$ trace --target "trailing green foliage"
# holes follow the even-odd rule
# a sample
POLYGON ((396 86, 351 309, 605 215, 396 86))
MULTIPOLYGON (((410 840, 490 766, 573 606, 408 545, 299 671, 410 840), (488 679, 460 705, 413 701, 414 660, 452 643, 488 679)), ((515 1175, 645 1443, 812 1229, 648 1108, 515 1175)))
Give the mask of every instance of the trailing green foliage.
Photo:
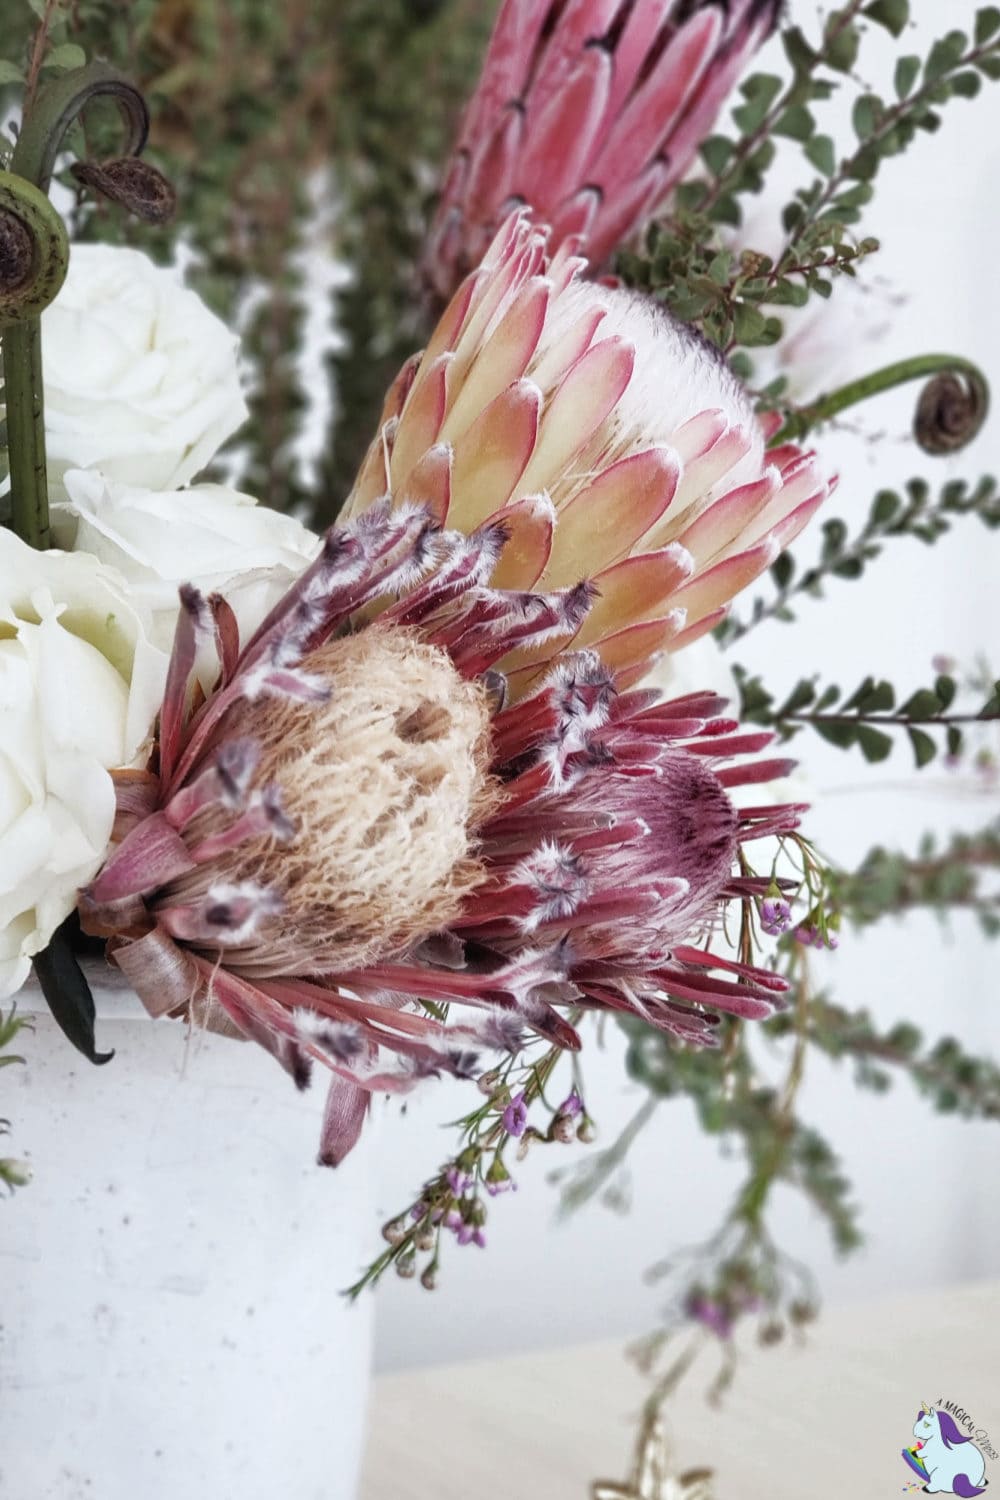
POLYGON ((750 676, 738 665, 734 670, 741 696, 740 718, 775 729, 782 740, 788 740, 808 726, 828 742, 842 749, 858 748, 868 762, 877 763, 889 757, 895 744, 894 730, 904 730, 910 742, 918 769, 931 762, 942 746, 930 731, 939 731, 949 754, 956 757, 963 751, 965 726, 1000 720, 1000 682, 993 683, 986 702, 975 712, 951 712, 959 687, 952 675, 939 674, 931 687, 917 689, 898 705, 896 689, 886 680, 868 676, 846 697, 836 685, 820 686, 818 676, 802 678, 780 703, 757 676, 750 676))
MULTIPOLYGON (((20 1032, 32 1029, 30 1020, 17 1014, 16 1005, 12 1005, 6 1016, 0 1011, 0 1069, 24 1064, 25 1060, 22 1055, 8 1051, 20 1032)), ((30 1182, 30 1173, 24 1162, 11 1157, 0 1157, 0 1183, 10 1192, 30 1182)), ((0 1117, 0 1135, 9 1134, 10 1122, 0 1117)))

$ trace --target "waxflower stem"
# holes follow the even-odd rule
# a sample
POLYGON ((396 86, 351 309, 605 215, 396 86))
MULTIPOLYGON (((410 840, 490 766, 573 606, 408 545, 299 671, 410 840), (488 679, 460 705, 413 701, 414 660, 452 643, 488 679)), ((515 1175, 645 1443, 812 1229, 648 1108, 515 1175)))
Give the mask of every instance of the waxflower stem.
POLYGON ((148 112, 140 93, 112 67, 100 62, 69 72, 41 90, 31 102, 8 172, 0 173, 0 308, 11 497, 11 526, 19 536, 34 548, 46 548, 50 543, 40 316, 62 287, 68 267, 69 249, 65 226, 46 196, 58 152, 69 127, 93 97, 112 96, 118 105, 125 125, 127 153, 138 154, 148 134, 148 112))
POLYGON ((934 455, 955 452, 973 440, 983 426, 989 407, 989 385, 978 367, 958 355, 929 354, 900 361, 866 375, 789 414, 772 441, 772 446, 802 439, 816 427, 833 419, 845 410, 913 380, 929 378, 920 399, 913 425, 917 442, 924 451, 934 455))

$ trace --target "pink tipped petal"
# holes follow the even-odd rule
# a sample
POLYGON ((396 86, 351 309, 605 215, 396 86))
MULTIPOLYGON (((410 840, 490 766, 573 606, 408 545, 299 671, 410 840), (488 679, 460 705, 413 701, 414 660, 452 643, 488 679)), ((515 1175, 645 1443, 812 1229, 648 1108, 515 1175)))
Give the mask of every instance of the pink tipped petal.
POLYGON ((497 397, 455 444, 452 480, 452 522, 469 532, 506 503, 519 483, 522 490, 531 490, 522 479, 537 443, 542 396, 537 386, 529 380, 520 380, 497 397))
POLYGON ((776 526, 774 535, 781 550, 787 547, 795 540, 812 518, 815 513, 828 497, 828 493, 825 489, 799 505, 776 526))
POLYGON ((532 492, 550 489, 571 460, 587 443, 613 410, 631 380, 635 363, 635 347, 617 336, 592 346, 571 369, 551 399, 542 419, 536 447, 522 481, 523 491, 532 492))
POLYGON ((613 633, 616 623, 625 617, 638 623, 665 617, 667 604, 691 575, 690 559, 683 548, 671 547, 658 552, 633 556, 596 575, 593 580, 598 596, 575 641, 577 647, 593 644, 613 633))
POLYGON ((686 608, 692 623, 717 607, 728 602, 773 563, 781 547, 772 537, 738 555, 727 558, 696 577, 677 593, 675 603, 686 608))
POLYGON ((700 619, 688 626, 675 637, 671 644, 671 652, 680 651, 704 637, 716 628, 726 617, 728 610, 728 606, 723 606, 715 610, 711 611, 700 619))
POLYGON ((530 496, 505 507, 496 516, 510 534, 491 582, 494 588, 508 590, 526 590, 535 587, 545 570, 551 553, 555 523, 555 509, 545 496, 530 496))
POLYGON ((555 388, 592 345, 597 331, 606 316, 604 307, 596 306, 584 309, 566 330, 545 348, 531 370, 532 378, 544 389, 555 388))
POLYGON ((672 445, 681 463, 685 466, 709 452, 725 433, 729 425, 725 412, 715 407, 698 413, 679 427, 673 437, 672 445))
POLYGON ((413 468, 395 504, 409 504, 425 508, 439 525, 443 526, 447 522, 451 501, 453 457, 452 448, 447 444, 436 444, 427 450, 413 468))
POLYGON ((442 427, 441 438, 446 441, 454 441, 471 426, 482 411, 510 385, 519 380, 525 373, 541 336, 549 306, 550 286, 544 277, 532 277, 522 287, 475 359, 442 427))
POLYGON ((405 407, 396 435, 388 470, 390 485, 398 489, 405 489, 408 477, 424 453, 437 442, 445 417, 447 394, 448 372, 454 356, 446 353, 435 360, 425 379, 413 389, 405 407))
POLYGON ((606 468, 591 484, 579 491, 560 511, 548 581, 555 586, 565 585, 592 571, 597 561, 613 563, 628 555, 661 518, 674 497, 679 477, 679 464, 670 449, 658 447, 631 454, 606 468))
POLYGON ((713 503, 678 534, 678 542, 687 548, 699 567, 712 563, 736 539, 755 540, 756 524, 777 492, 778 476, 774 470, 762 478, 731 491, 713 503))
POLYGON ((685 618, 683 609, 673 609, 663 618, 632 625, 601 640, 597 645, 601 659, 608 668, 616 672, 626 671, 631 666, 650 657, 665 648, 678 634, 684 625, 685 618))

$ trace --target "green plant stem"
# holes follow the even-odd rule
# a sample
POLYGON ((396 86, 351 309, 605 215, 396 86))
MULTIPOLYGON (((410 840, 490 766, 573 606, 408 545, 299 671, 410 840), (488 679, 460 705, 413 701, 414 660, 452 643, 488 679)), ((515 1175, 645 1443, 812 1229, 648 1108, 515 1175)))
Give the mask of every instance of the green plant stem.
MULTIPOLYGON (((16 533, 31 546, 42 550, 50 545, 40 316, 33 316, 7 325, 2 338, 11 499, 11 524, 16 533)), ((113 68, 105 63, 92 63, 74 70, 43 88, 31 102, 10 165, 11 173, 44 192, 48 190, 56 158, 67 129, 94 96, 111 96, 118 106, 126 129, 125 152, 136 155, 145 143, 149 116, 140 93, 113 68)))
POLYGON ((941 376, 964 376, 969 383, 971 399, 976 411, 974 430, 970 431, 965 441, 970 441, 981 426, 989 406, 989 385, 979 368, 963 357, 941 354, 928 354, 903 360, 868 374, 820 397, 814 402, 790 414, 782 427, 772 440, 772 446, 802 439, 814 428, 832 419, 851 407, 917 379, 930 379, 941 376))
POLYGON ((4 372, 11 488, 11 526, 20 538, 33 547, 43 549, 50 545, 47 480, 45 452, 40 319, 34 319, 28 322, 7 327, 3 335, 4 372))

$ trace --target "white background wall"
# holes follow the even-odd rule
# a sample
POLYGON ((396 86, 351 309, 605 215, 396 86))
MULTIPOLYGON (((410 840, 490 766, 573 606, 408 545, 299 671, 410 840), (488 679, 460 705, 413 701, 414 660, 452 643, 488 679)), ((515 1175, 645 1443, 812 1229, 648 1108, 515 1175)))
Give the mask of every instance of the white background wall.
MULTIPOLYGON (((385 1282, 378 1301, 378 1363, 388 1368, 646 1330, 656 1321, 657 1291, 643 1284, 643 1269, 671 1248, 698 1240, 714 1229, 741 1177, 741 1168, 698 1132, 686 1103, 663 1106, 632 1154, 633 1207, 625 1218, 593 1204, 567 1224, 555 1223, 556 1194, 546 1175, 573 1155, 556 1147, 532 1156, 519 1170, 519 1192, 493 1204, 487 1251, 452 1249, 434 1295, 413 1283, 385 1282)), ((1000 1273, 1000 1127, 940 1118, 902 1082, 887 1100, 854 1090, 847 1070, 814 1058, 801 1098, 802 1111, 837 1145, 863 1205, 867 1248, 838 1265, 819 1221, 791 1194, 779 1200, 775 1224, 787 1249, 815 1267, 827 1303, 1000 1273)), ((867 229, 883 241, 877 272, 908 298, 884 341, 856 351, 855 370, 932 349, 960 352, 982 364, 1000 393, 1000 289, 995 272, 1000 172, 1000 89, 992 87, 974 103, 957 100, 947 108, 943 129, 885 167, 867 229)), ((847 688, 873 668, 900 685, 925 685, 939 651, 967 661, 992 643, 994 669, 1000 669, 997 635, 1000 537, 970 519, 932 550, 903 540, 859 582, 832 583, 826 604, 805 601, 797 625, 767 624, 747 640, 738 658, 780 686, 819 668, 847 688)), ((969 921, 956 920, 947 932, 928 914, 849 938, 823 965, 845 1003, 870 1007, 882 1025, 907 1016, 933 1034, 949 1030, 971 1049, 1000 1050, 996 958, 969 921)), ((905 745, 881 767, 870 768, 810 736, 796 742, 816 796, 809 829, 833 859, 851 864, 875 842, 912 846, 926 828, 979 827, 1000 810, 998 793, 934 768, 914 775, 905 745)), ((877 488, 927 470, 934 480, 977 475, 1000 466, 1000 412, 974 446, 953 459, 926 459, 906 440, 915 389, 869 407, 862 420, 877 444, 842 432, 824 434, 821 451, 842 480, 829 512, 859 521, 877 488)), ((454 1135, 440 1125, 466 1108, 461 1089, 429 1086, 401 1115, 395 1106, 383 1118, 379 1200, 385 1216, 400 1209, 449 1150, 454 1135)), ((620 1037, 609 1027, 604 1050, 592 1046, 584 1061, 588 1098, 607 1144, 640 1103, 643 1093, 624 1079, 620 1037)), ((914 0, 918 18, 904 49, 925 52, 932 35, 972 19, 972 1, 914 0)), ((888 44, 866 52, 863 81, 888 94, 893 59, 888 44)), ((845 141, 852 90, 835 107, 845 141)), ((795 17, 811 27, 815 6, 794 0, 795 17)), ((806 535, 800 555, 812 558, 818 542, 806 535)))

